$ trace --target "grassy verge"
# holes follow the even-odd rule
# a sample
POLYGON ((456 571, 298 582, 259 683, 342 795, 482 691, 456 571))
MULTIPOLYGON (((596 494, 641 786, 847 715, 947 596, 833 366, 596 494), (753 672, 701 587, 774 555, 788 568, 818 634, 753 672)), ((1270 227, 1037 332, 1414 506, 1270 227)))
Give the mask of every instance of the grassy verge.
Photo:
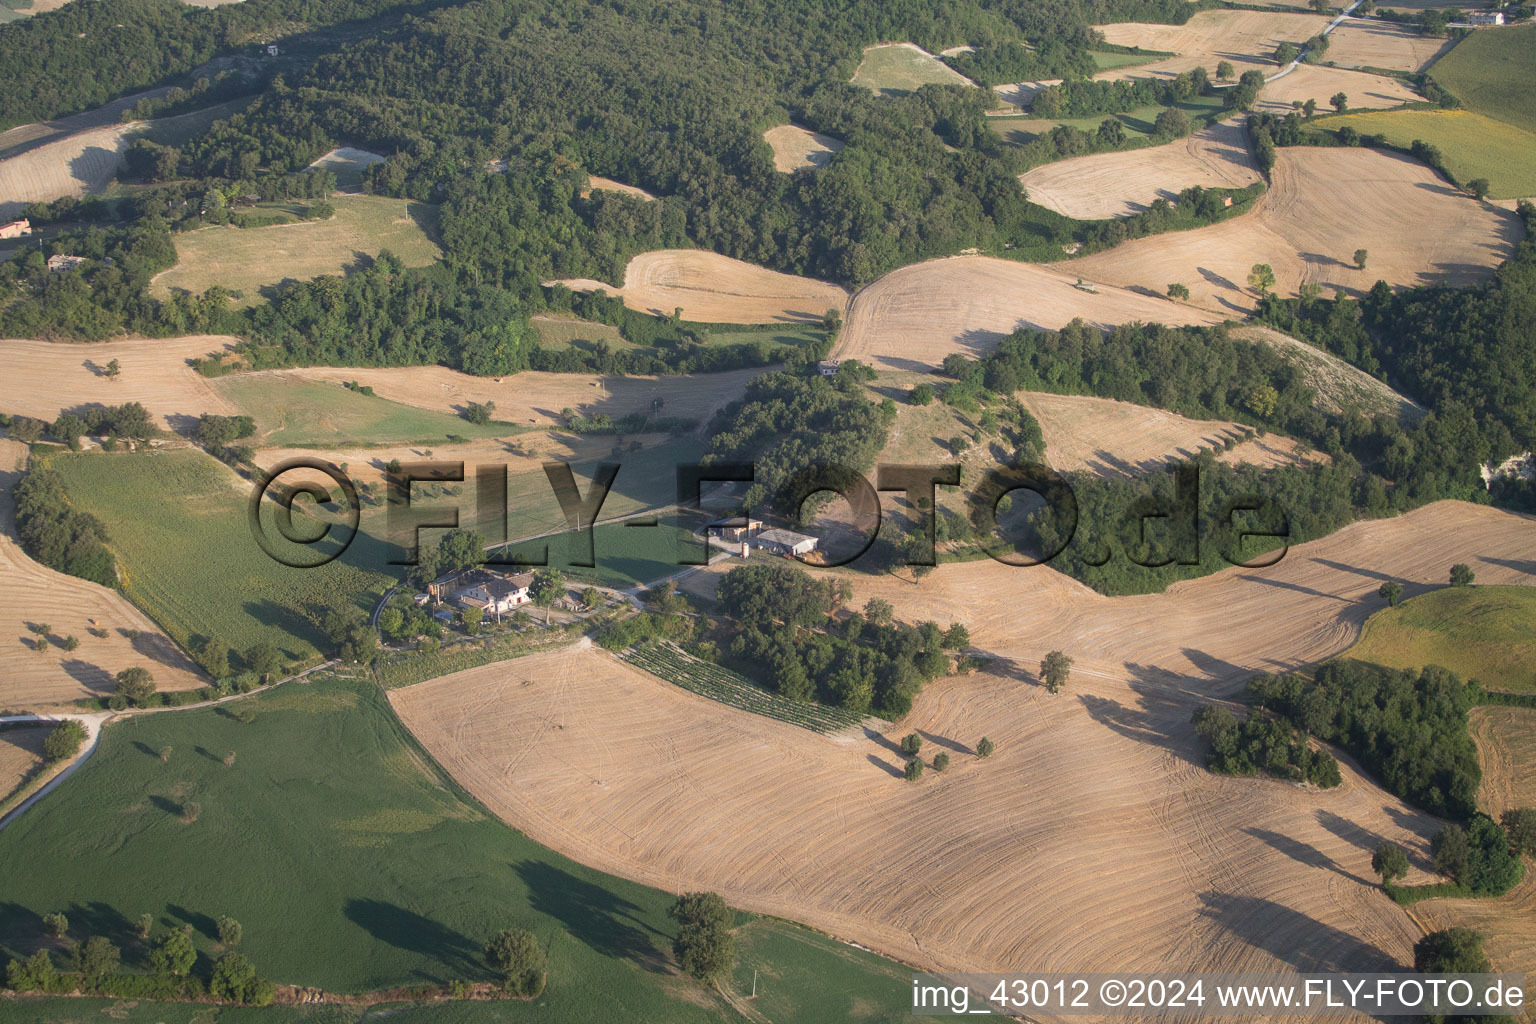
POLYGON ((668 641, 641 644, 622 653, 625 660, 649 673, 695 693, 726 705, 822 733, 829 733, 858 724, 864 716, 838 708, 807 701, 794 701, 766 691, 730 669, 695 658, 668 641))
MULTIPOLYGON (((435 240, 437 208, 424 203, 373 196, 334 196, 329 200, 336 212, 330 220, 247 229, 214 226, 176 235, 177 265, 156 278, 150 292, 161 299, 177 291, 199 294, 215 284, 243 293, 237 304, 250 306, 263 301, 262 289, 288 279, 306 280, 325 274, 339 274, 356 263, 359 252, 371 257, 388 248, 408 266, 427 266, 442 255, 435 240)), ((283 204, 259 204, 253 212, 284 213, 292 211, 283 204)))
MULTIPOLYGON (((97 753, 59 790, 0 834, 0 856, 7 865, 7 898, 0 905, 0 946, 7 957, 30 952, 41 942, 40 914, 63 910, 75 935, 100 934, 122 945, 129 969, 143 958, 130 922, 151 913, 156 934, 190 923, 203 974, 218 951, 212 919, 227 913, 245 926, 241 950, 273 980, 343 992, 486 978, 479 946, 500 927, 528 927, 549 953, 549 987, 537 1002, 394 1007, 393 1019, 439 1021, 664 1021, 685 1024, 739 1019, 716 996, 670 968, 670 895, 600 874, 539 847, 489 816, 423 753, 373 685, 328 677, 263 693, 247 702, 256 717, 246 724, 215 709, 136 717, 108 727, 97 753)), ((891 1011, 906 1012, 897 985, 876 989, 873 982, 900 969, 875 957, 855 971, 813 937, 795 947, 778 940, 756 957, 759 970, 799 985, 846 975, 850 984, 880 992, 891 1011)), ((138 1017, 141 1004, 121 1004, 113 1019, 164 1022, 216 1021, 355 1021, 361 1008, 337 1008, 318 1018, 299 1008, 253 1011, 166 1007, 138 1017)), ((48 1021, 96 1016, 91 1002, 23 999, 10 1019, 48 1021)), ((772 1020, 829 1020, 811 989, 772 1020)))
POLYGON ((348 444, 370 445, 393 443, 445 444, 450 435, 473 439, 510 436, 521 432, 521 428, 501 422, 478 426, 458 416, 428 410, 353 391, 336 384, 302 380, 286 375, 258 373, 229 375, 215 380, 214 385, 242 412, 254 417, 262 444, 277 446, 336 446, 348 444))
POLYGON ((1395 668, 1417 668, 1432 664, 1442 665, 1465 679, 1477 679, 1486 689, 1536 693, 1536 587, 1446 587, 1417 596, 1394 608, 1385 608, 1369 618, 1358 642, 1343 656, 1395 668))
POLYGON ((585 623, 578 622, 568 627, 556 626, 547 630, 537 623, 541 614, 536 608, 530 612, 536 622, 524 632, 510 632, 481 639, 462 642, 435 652, 393 652, 382 655, 374 668, 379 684, 388 689, 402 687, 457 672, 522 656, 544 648, 567 645, 585 629, 585 623))
POLYGON ((343 556, 317 569, 290 568, 270 558, 255 542, 246 514, 250 484, 200 450, 122 454, 56 455, 47 462, 63 476, 72 504, 100 518, 107 528, 124 592, 182 647, 195 650, 202 637, 216 637, 237 652, 263 640, 275 643, 291 665, 318 662, 325 641, 315 622, 326 608, 351 604, 367 611, 394 579, 384 573, 389 557, 381 542, 362 532, 343 556))

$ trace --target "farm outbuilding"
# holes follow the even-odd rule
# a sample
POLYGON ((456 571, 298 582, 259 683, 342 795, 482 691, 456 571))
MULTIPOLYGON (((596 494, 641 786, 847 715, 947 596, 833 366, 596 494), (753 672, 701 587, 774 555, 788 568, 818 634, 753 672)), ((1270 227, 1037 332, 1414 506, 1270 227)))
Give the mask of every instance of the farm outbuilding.
POLYGON ((803 555, 816 549, 818 542, 817 538, 787 530, 774 528, 761 531, 752 541, 754 545, 763 550, 788 556, 803 555))

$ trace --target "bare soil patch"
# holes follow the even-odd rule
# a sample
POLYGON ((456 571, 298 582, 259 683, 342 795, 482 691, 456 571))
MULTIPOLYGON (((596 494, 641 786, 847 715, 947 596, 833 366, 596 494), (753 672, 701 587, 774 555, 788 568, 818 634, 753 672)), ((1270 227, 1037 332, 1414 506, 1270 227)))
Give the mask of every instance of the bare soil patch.
POLYGON ((1280 78, 1266 84, 1261 92, 1255 109, 1282 114, 1291 112, 1293 103, 1314 100, 1319 108, 1328 110, 1331 96, 1339 92, 1345 92, 1351 110, 1393 108, 1405 103, 1423 101, 1404 82, 1396 78, 1343 68, 1301 64, 1280 78))
POLYGON ((1158 198, 1176 200, 1180 191, 1191 186, 1241 188, 1261 180, 1242 124, 1234 118, 1211 125, 1187 138, 1161 146, 1086 156, 1045 164, 1019 176, 1031 200, 1068 217, 1087 220, 1123 216, 1142 211, 1158 198))
POLYGON ((0 576, 5 582, 0 595, 0 710, 45 707, 112 692, 114 674, 135 665, 151 671, 159 690, 192 690, 207 683, 192 664, 150 619, 113 590, 48 569, 25 555, 16 536, 12 492, 25 464, 26 448, 17 442, 0 439, 0 576), (38 650, 39 637, 28 628, 29 624, 48 624, 51 638, 38 650), (71 634, 80 641, 76 651, 64 651, 61 641, 71 634), (98 637, 90 632, 94 628, 106 635, 98 637))
POLYGON ((847 292, 838 285, 777 272, 710 252, 695 250, 661 250, 638 255, 628 263, 622 289, 591 279, 570 279, 560 282, 575 291, 603 290, 622 298, 629 308, 656 315, 670 315, 680 307, 684 319, 703 322, 749 324, 783 322, 817 322, 830 309, 842 310, 848 302, 847 292))
POLYGON ((1456 40, 1422 35, 1415 27, 1374 19, 1349 18, 1329 34, 1329 47, 1325 56, 1328 61, 1344 67, 1366 67, 1415 72, 1423 70, 1455 45, 1456 40))

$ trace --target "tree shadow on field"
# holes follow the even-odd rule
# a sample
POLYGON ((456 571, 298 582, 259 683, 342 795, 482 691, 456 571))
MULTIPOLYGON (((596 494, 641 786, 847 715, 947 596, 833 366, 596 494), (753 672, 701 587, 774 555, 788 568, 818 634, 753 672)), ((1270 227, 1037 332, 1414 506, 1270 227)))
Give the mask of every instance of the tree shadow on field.
POLYGON ((1317 819, 1324 829, 1340 839, 1362 850, 1373 852, 1386 841, 1385 837, 1356 823, 1343 818, 1327 810, 1319 809, 1317 813, 1317 819))
POLYGON ((133 927, 125 916, 118 910, 99 900, 83 904, 73 903, 63 911, 68 919, 71 931, 77 936, 103 936, 120 945, 124 944, 132 935, 133 927))
POLYGON ((155 807, 168 814, 179 817, 183 814, 182 805, 168 798, 157 795, 150 795, 149 800, 155 807))
POLYGON ((865 756, 871 764, 883 770, 888 774, 896 778, 904 778, 904 770, 893 765, 882 758, 874 754, 869 754, 865 756))
POLYGON ((959 753, 972 754, 974 750, 959 742, 926 730, 915 730, 926 741, 959 753))
POLYGON ((1295 971, 1304 973, 1361 972, 1387 972, 1401 969, 1402 965, 1377 946, 1280 904, 1259 898, 1209 891, 1199 895, 1203 906, 1199 913, 1251 947, 1266 952, 1295 971))
POLYGON ((877 730, 864 725, 863 730, 865 737, 877 745, 893 753, 900 753, 900 747, 898 743, 886 737, 877 730))
POLYGON ((1516 560, 1496 558, 1487 556, 1479 556, 1478 561, 1528 574, 1536 575, 1536 560, 1516 560))
POLYGON ((1167 684, 1182 678, 1160 669, 1127 663, 1127 667, 1136 678, 1128 684, 1139 699, 1134 707, 1117 700, 1090 694, 1080 694, 1076 697, 1094 721, 1127 738, 1161 747, 1190 764, 1204 767, 1205 759, 1191 724, 1192 713, 1205 699, 1205 694, 1185 690, 1167 684))
MULTIPOLYGON (((485 976, 485 969, 480 960, 480 947, 464 935, 442 924, 388 902, 371 899, 352 899, 345 902, 344 913, 348 920, 367 931, 373 938, 402 950, 435 960, 443 966, 445 976, 477 978, 485 976)), ((431 976, 418 971, 423 978, 431 976)))
POLYGON ((1369 881, 1342 868, 1328 855, 1309 844, 1282 834, 1254 827, 1248 827, 1241 830, 1246 834, 1260 840, 1269 846, 1296 861, 1307 866, 1325 868, 1363 885, 1371 885, 1369 881))
POLYGON ((115 684, 111 673, 99 666, 78 658, 68 658, 61 661, 60 665, 66 673, 83 687, 94 692, 108 694, 114 690, 115 684))
POLYGON ((177 904, 168 904, 166 908, 168 914, 175 919, 190 925, 198 932, 210 939, 217 939, 217 922, 208 915, 191 911, 177 904))
POLYGON ((545 862, 523 861, 511 865, 527 887, 532 909, 560 921, 570 934, 603 956, 634 961, 649 971, 660 973, 668 969, 665 955, 657 947, 653 937, 662 935, 638 917, 638 906, 601 887, 545 862))

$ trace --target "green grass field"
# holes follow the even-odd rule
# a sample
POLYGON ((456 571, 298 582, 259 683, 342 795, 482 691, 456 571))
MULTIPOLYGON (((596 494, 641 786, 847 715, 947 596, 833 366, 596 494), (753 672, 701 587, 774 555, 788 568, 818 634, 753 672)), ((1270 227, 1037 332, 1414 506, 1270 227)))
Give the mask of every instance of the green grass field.
POLYGON ((1536 588, 1522 587, 1447 588, 1435 590, 1374 614, 1367 622, 1361 638, 1344 656, 1396 668, 1417 668, 1434 663, 1450 669, 1465 679, 1477 679, 1488 689, 1536 692, 1536 588))
POLYGON ((1518 198, 1536 194, 1536 134, 1481 114, 1463 110, 1402 110, 1364 112, 1324 118, 1314 122, 1316 127, 1335 130, 1347 125, 1363 135, 1382 134, 1392 145, 1408 147, 1417 139, 1437 146, 1451 172, 1463 183, 1478 178, 1487 179, 1492 198, 1518 198))
POLYGON ((109 533, 109 545, 120 562, 126 594, 184 648, 200 637, 216 637, 238 652, 263 639, 276 644, 293 662, 317 657, 325 641, 311 617, 327 607, 351 603, 368 610, 393 580, 384 574, 388 557, 383 545, 363 532, 342 557, 318 569, 289 568, 268 557, 255 541, 246 514, 251 484, 200 450, 179 450, 153 453, 61 455, 48 460, 64 479, 72 504, 101 518, 109 533))
POLYGON ((1536 78, 1536 25, 1528 24, 1473 32, 1433 66, 1431 76, 1459 99, 1466 108, 1536 134, 1536 96, 1531 87, 1536 78))
POLYGON ((235 374, 217 379, 214 386, 241 410, 256 420, 260 444, 274 446, 331 446, 347 444, 446 443, 450 434, 473 439, 516 435, 524 429, 507 423, 491 423, 480 427, 460 417, 361 394, 336 384, 265 374, 235 374))
POLYGON ((1092 52, 1091 56, 1099 70, 1107 70, 1125 67, 1142 65, 1162 59, 1171 54, 1146 52, 1134 53, 1124 53, 1092 52))
POLYGON ((881 45, 866 48, 861 62, 853 75, 852 84, 863 86, 877 93, 888 95, 902 95, 916 90, 925 84, 954 85, 970 85, 969 81, 931 54, 904 45, 881 45))
MULTIPOLYGON (((543 849, 486 814, 428 760, 371 684, 326 679, 283 687, 239 702, 257 713, 248 724, 217 708, 141 716, 108 727, 95 754, 68 782, 0 833, 7 883, 0 901, 0 943, 7 957, 30 952, 41 941, 40 913, 66 912, 76 938, 100 933, 123 947, 130 968, 143 956, 129 923, 145 912, 154 915, 156 933, 191 923, 205 973, 216 950, 212 919, 228 914, 245 926, 241 951, 275 981, 316 986, 334 992, 364 992, 397 985, 487 979, 479 949, 498 928, 531 929, 549 954, 549 985, 538 1001, 404 1008, 391 1019, 423 1022, 598 1021, 719 1022, 741 1020, 719 998, 669 967, 671 895, 595 872, 543 849), (189 803, 200 805, 195 821, 183 822, 189 803)), ((896 965, 777 923, 746 928, 743 962, 759 968, 760 1009, 775 1023, 841 1020, 833 993, 904 1013, 906 973, 896 965)), ((358 1007, 318 1016, 304 1010, 234 1011, 197 1007, 196 1021, 340 1024, 357 1020, 358 1007)), ((96 1003, 46 1000, 7 1005, 6 1020, 104 1020, 96 1003)), ((141 1006, 126 1002, 110 1020, 192 1024, 193 1015, 171 1006, 140 1016, 141 1006)))
POLYGON ((737 928, 738 961, 731 985, 740 997, 752 993, 755 970, 757 995, 749 1005, 773 1021, 792 1019, 873 1024, 894 1024, 911 1019, 911 969, 782 921, 761 917, 737 928))
MULTIPOLYGON (((1116 114, 1106 114, 1087 117, 1046 120, 1027 115, 990 117, 987 123, 1010 143, 1024 144, 1062 124, 1090 133, 1095 132, 1103 121, 1111 117, 1121 122, 1129 138, 1150 138, 1153 132, 1155 119, 1164 108, 1160 106, 1150 106, 1116 114)), ((1223 112, 1221 96, 1198 96, 1176 104, 1197 122, 1197 128, 1210 121, 1219 118, 1223 112)))
MULTIPOLYGON (((626 588, 671 576, 687 568, 678 562, 682 556, 702 557, 698 544, 689 542, 692 528, 703 520, 696 516, 681 518, 675 515, 661 515, 656 526, 633 525, 637 520, 599 525, 593 532, 592 542, 595 566, 590 568, 568 565, 573 553, 584 554, 585 548, 571 537, 556 538, 549 545, 550 564, 562 569, 571 579, 593 582, 603 586, 626 588)), ((675 486, 668 500, 675 500, 675 486)))
POLYGON ((569 317, 542 314, 531 319, 531 325, 538 335, 541 346, 552 349, 561 349, 573 346, 589 351, 593 350, 598 342, 606 342, 611 349, 631 348, 635 347, 621 335, 617 327, 611 325, 569 317))
MULTIPOLYGON (((373 196, 336 196, 329 200, 337 211, 330 220, 243 229, 215 225, 175 236, 178 265, 154 278, 150 293, 163 299, 176 290, 198 294, 215 284, 243 293, 237 304, 249 306, 264 301, 262 289, 289 279, 306 280, 326 274, 340 274, 356 263, 360 254, 375 256, 384 248, 392 251, 408 266, 426 266, 442 255, 435 240, 437 208, 424 203, 373 196)), ((259 204, 253 212, 291 212, 291 204, 259 204)))

